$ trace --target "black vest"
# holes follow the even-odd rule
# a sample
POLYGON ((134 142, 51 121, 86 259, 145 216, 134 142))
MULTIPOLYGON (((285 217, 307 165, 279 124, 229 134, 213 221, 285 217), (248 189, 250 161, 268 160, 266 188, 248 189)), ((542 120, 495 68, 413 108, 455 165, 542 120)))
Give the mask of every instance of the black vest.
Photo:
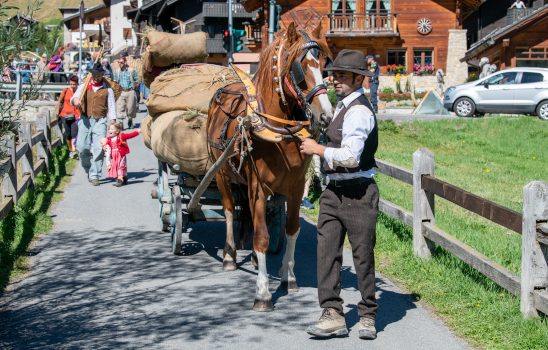
POLYGON ((378 129, 376 116, 370 103, 366 96, 362 94, 347 107, 343 107, 339 112, 335 120, 330 123, 326 129, 325 133, 327 137, 327 147, 340 148, 342 140, 342 131, 344 120, 344 116, 352 106, 363 105, 372 111, 375 123, 373 129, 364 143, 364 148, 360 157, 359 167, 353 168, 348 168, 339 166, 334 169, 329 168, 328 162, 324 162, 324 169, 327 174, 340 173, 352 173, 360 171, 366 171, 376 166, 375 158, 375 154, 378 147, 378 129))

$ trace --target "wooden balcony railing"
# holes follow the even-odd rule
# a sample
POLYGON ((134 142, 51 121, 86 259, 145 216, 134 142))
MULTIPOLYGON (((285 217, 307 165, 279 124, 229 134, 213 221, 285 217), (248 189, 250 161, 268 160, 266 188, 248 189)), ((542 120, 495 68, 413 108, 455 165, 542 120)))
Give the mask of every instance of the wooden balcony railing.
POLYGON ((528 16, 538 9, 532 8, 525 8, 517 9, 519 8, 515 8, 513 9, 508 9, 507 12, 506 21, 506 25, 510 25, 528 16))
POLYGON ((353 14, 329 13, 329 30, 326 35, 362 35, 366 36, 371 35, 397 35, 397 20, 396 13, 380 14, 367 14, 359 13, 353 14))

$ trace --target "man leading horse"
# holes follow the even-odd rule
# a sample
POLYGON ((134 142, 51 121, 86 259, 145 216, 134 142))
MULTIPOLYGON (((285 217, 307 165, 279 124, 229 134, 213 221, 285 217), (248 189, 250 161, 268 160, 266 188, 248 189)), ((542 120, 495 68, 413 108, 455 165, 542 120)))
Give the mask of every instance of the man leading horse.
POLYGON ((375 283, 374 250, 376 239, 376 223, 378 214, 379 192, 373 177, 375 173, 375 155, 378 145, 378 130, 376 117, 362 87, 364 76, 373 76, 364 66, 365 59, 362 51, 342 50, 335 60, 332 67, 327 67, 322 70, 332 71, 335 91, 339 101, 333 117, 326 128, 327 146, 319 145, 314 139, 303 139, 300 148, 302 153, 309 155, 318 155, 324 159, 324 169, 330 181, 320 198, 320 208, 317 228, 318 232, 317 269, 319 303, 324 310, 317 324, 309 327, 307 333, 318 337, 341 336, 348 334, 343 309, 343 301, 340 295, 342 258, 344 238, 347 233, 351 245, 359 288, 362 298, 357 305, 360 318, 359 337, 363 339, 376 339, 375 320, 378 308, 375 296, 375 283))

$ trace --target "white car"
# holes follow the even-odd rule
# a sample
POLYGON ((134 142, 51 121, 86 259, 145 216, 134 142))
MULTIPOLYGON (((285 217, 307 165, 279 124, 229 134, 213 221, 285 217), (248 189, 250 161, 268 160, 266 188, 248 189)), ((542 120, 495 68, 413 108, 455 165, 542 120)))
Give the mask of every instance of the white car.
POLYGON ((542 68, 522 68, 512 68, 497 72, 479 80, 455 86, 449 87, 444 94, 444 107, 450 111, 454 111, 459 117, 470 117, 475 114, 492 113, 525 114, 536 115, 543 120, 548 120, 548 69, 542 68))

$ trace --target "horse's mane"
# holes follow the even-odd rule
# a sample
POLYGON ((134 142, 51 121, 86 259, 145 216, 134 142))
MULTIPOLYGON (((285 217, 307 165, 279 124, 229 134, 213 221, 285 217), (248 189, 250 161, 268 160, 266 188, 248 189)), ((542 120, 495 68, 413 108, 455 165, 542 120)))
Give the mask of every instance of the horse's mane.
MULTIPOLYGON (((273 78, 277 76, 277 70, 272 69, 273 65, 277 65, 281 62, 275 62, 271 57, 276 56, 276 46, 280 45, 282 39, 286 38, 285 34, 279 33, 272 43, 266 47, 266 49, 260 54, 258 69, 255 77, 256 81, 256 85, 263 98, 271 95, 274 88, 279 86, 274 82, 273 78)), ((285 76, 289 77, 289 72, 291 68, 291 64, 298 59, 303 52, 302 46, 306 43, 306 40, 299 31, 297 34, 298 39, 290 46, 286 46, 287 40, 284 44, 282 58, 282 63, 284 64, 282 72, 282 80, 285 76), (285 56, 285 52, 287 52, 287 57, 285 56)), ((304 30, 312 40, 316 41, 323 52, 331 57, 331 52, 325 41, 326 40, 316 39, 310 30, 304 30)), ((284 82, 280 82, 280 87, 284 86, 284 82)))

